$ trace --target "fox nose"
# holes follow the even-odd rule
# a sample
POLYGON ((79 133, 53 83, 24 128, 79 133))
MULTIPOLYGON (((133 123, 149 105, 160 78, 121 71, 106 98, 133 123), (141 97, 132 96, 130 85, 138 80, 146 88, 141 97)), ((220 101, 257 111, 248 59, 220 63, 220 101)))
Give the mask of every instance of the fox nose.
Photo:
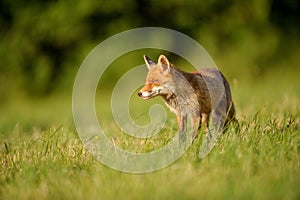
POLYGON ((142 96, 142 92, 138 92, 138 96, 141 97, 142 96))

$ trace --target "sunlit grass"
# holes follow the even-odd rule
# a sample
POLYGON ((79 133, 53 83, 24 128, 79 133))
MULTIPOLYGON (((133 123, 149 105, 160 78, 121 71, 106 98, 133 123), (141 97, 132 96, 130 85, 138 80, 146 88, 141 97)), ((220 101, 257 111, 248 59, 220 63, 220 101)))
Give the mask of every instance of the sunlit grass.
MULTIPOLYGON (((0 159, 1 167, 0 194, 3 199, 38 199, 42 198, 53 199, 92 199, 96 198, 111 199, 119 198, 138 199, 152 198, 157 199, 184 199, 214 198, 221 199, 227 198, 236 199, 297 199, 300 195, 300 126, 299 111, 292 114, 286 113, 281 116, 273 113, 274 107, 270 107, 248 116, 240 120, 240 129, 232 125, 226 134, 222 136, 211 153, 205 159, 198 159, 197 155, 201 140, 196 140, 183 157, 167 168, 153 173, 135 175, 115 171, 99 163, 85 150, 73 126, 66 127, 62 125, 44 130, 33 129, 25 134, 21 129, 12 131, 9 137, 1 137, 0 159)), ((143 144, 123 138, 120 144, 123 148, 134 146, 138 149, 146 145, 150 148, 158 144, 151 142, 143 144)), ((169 130, 167 130, 161 134, 167 134, 169 130)))
MULTIPOLYGON (((174 199, 300 199, 300 111, 299 86, 295 83, 295 79, 291 79, 289 85, 287 80, 275 88, 274 81, 270 78, 254 85, 239 82, 232 84, 233 94, 237 109, 237 117, 239 121, 239 127, 232 125, 225 134, 221 136, 216 145, 209 155, 203 159, 198 158, 199 150, 203 137, 198 137, 184 155, 170 166, 155 172, 144 174, 130 174, 116 171, 98 162, 84 147, 72 122, 71 107, 71 99, 55 96, 38 102, 15 99, 1 108, 2 112, 0 128, 0 199, 174 199)), ((109 111, 110 100, 100 99, 100 105, 96 105, 97 112, 100 123, 109 139, 116 145, 133 152, 148 152, 163 146, 176 134, 177 128, 176 121, 173 115, 168 116, 164 129, 156 137, 143 140, 132 138, 117 128, 109 111)), ((144 108, 142 100, 133 99, 131 103, 136 106, 131 115, 139 122, 147 121, 149 108, 155 101, 145 103, 144 108), (141 119, 136 117, 142 114, 141 119)))

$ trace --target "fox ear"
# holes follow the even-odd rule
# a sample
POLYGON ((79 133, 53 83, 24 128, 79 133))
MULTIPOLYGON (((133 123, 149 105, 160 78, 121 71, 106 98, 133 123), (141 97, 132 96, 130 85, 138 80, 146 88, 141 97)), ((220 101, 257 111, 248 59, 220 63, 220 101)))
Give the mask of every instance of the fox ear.
POLYGON ((161 55, 160 55, 158 60, 158 64, 162 67, 163 71, 168 70, 169 73, 170 70, 170 64, 167 58, 165 57, 167 56, 161 55))
POLYGON ((142 56, 144 57, 144 60, 149 70, 151 67, 153 66, 151 65, 155 65, 157 64, 146 55, 142 56))

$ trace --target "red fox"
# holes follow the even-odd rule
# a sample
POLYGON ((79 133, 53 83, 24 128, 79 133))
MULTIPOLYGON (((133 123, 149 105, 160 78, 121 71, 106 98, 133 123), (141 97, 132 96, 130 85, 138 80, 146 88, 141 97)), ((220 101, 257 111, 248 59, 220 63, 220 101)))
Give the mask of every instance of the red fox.
POLYGON ((138 92, 138 96, 146 100, 157 96, 161 96, 169 108, 177 117, 178 128, 179 132, 183 132, 186 128, 186 119, 188 115, 192 119, 192 127, 196 128, 193 137, 198 136, 198 129, 203 125, 206 132, 208 130, 210 118, 223 117, 223 122, 221 129, 230 122, 235 120, 235 110, 231 95, 229 84, 223 75, 218 69, 212 68, 204 68, 194 73, 190 73, 179 70, 172 65, 164 55, 160 55, 157 63, 150 59, 148 56, 144 55, 144 59, 149 71, 147 75, 144 87, 138 92))

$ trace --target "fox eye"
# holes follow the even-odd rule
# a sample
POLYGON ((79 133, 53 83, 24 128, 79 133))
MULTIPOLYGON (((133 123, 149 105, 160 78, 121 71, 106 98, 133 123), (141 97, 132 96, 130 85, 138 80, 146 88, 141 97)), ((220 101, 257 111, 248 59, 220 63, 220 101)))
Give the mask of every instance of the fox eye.
POLYGON ((151 79, 151 83, 157 83, 159 81, 156 79, 151 79))

